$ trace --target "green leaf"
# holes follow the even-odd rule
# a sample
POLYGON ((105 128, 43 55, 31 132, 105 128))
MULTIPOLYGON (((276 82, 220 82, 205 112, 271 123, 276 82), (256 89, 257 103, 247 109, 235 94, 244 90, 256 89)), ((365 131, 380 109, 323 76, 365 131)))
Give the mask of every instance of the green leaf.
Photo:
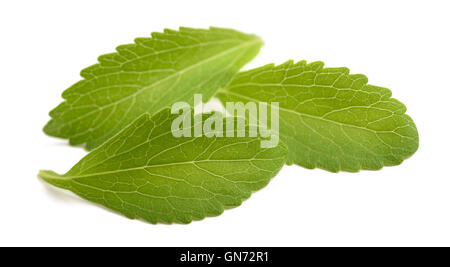
POLYGON ((40 171, 39 176, 47 182, 55 186, 70 190, 81 197, 116 211, 130 218, 140 218, 152 223, 162 222, 167 223, 178 222, 185 223, 221 214, 224 209, 239 206, 243 200, 249 198, 252 192, 263 188, 285 163, 288 149, 282 144, 274 148, 260 148, 260 138, 240 137, 173 137, 171 130, 172 122, 177 115, 172 115, 167 108, 152 117, 144 114, 115 136, 91 152, 63 176, 50 171, 40 171))
POLYGON ((178 31, 166 30, 162 33, 152 33, 152 38, 137 38, 134 44, 124 45, 117 47, 117 52, 100 56, 99 63, 82 70, 81 75, 84 79, 76 83, 65 91, 62 96, 66 100, 49 113, 52 118, 44 128, 44 132, 51 136, 68 138, 72 145, 85 144, 88 150, 95 148, 118 132, 145 112, 153 114, 177 101, 190 101, 194 93, 202 93, 205 102, 221 87, 225 86, 242 66, 255 57, 262 45, 261 39, 254 35, 245 34, 229 29, 212 28, 208 30, 182 28, 178 31))
POLYGON ((406 106, 391 97, 391 91, 385 88, 368 85, 366 76, 359 74, 349 74, 348 68, 323 68, 323 62, 315 62, 308 64, 304 61, 294 64, 292 60, 278 66, 272 64, 238 74, 229 85, 217 94, 222 102, 233 101, 250 102, 279 102, 279 129, 280 139, 287 145, 289 152, 287 164, 294 163, 309 168, 319 167, 334 172, 341 170, 350 171, 357 171, 361 169, 379 169, 385 166, 398 165, 418 149, 418 132, 412 119, 405 114, 406 106))

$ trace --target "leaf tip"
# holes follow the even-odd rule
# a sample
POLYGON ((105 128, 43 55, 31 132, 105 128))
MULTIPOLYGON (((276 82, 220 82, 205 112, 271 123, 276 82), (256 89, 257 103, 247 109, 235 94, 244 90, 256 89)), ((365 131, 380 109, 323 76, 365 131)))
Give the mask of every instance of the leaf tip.
POLYGON ((42 129, 42 130, 46 135, 54 137, 62 137, 58 130, 57 126, 58 124, 55 120, 55 119, 51 118, 47 123, 42 129))

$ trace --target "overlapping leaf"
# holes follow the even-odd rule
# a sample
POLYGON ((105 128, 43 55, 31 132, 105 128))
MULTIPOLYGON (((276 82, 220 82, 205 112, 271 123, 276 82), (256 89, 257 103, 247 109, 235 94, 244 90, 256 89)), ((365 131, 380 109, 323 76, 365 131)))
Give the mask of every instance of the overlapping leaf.
POLYGON ((366 76, 358 74, 350 75, 348 68, 323 68, 323 62, 316 62, 308 64, 304 61, 294 64, 292 60, 278 66, 268 65, 238 74, 229 85, 218 93, 218 97, 224 102, 231 101, 252 102, 279 102, 280 110, 280 138, 289 148, 288 164, 294 163, 309 168, 319 167, 331 171, 356 171, 362 169, 379 169, 385 166, 400 164, 404 159, 412 155, 418 149, 418 134, 413 120, 405 114, 406 106, 391 97, 391 90, 367 84, 366 76))
POLYGON ((175 222, 188 223, 192 220, 221 214, 225 208, 236 207, 254 191, 263 188, 285 163, 287 150, 283 143, 274 148, 260 148, 260 138, 240 137, 185 137, 175 138, 171 131, 171 124, 176 115, 172 115, 169 110, 165 109, 154 116, 143 115, 118 134, 90 153, 64 175, 59 175, 51 171, 40 171, 39 176, 50 184, 72 191, 83 198, 101 204, 130 218, 141 218, 152 223, 162 222, 169 223, 175 222))
MULTIPOLYGON (((403 103, 392 98, 389 89, 367 84, 367 78, 363 75, 349 74, 348 68, 324 68, 321 62, 310 63, 289 61, 279 66, 271 65, 236 74, 240 68, 257 54, 262 44, 258 37, 227 29, 211 28, 207 30, 180 28, 180 31, 166 30, 162 33, 153 33, 151 38, 137 38, 134 44, 119 46, 116 53, 99 56, 99 63, 83 70, 80 75, 84 78, 63 93, 64 102, 50 112, 52 118, 44 129, 47 134, 69 139, 71 144, 86 144, 87 149, 95 149, 63 176, 50 171, 40 171, 39 176, 48 183, 73 192, 81 197, 104 206, 131 218, 139 218, 152 223, 185 223, 221 214, 224 209, 238 206, 254 192, 265 186, 284 164, 296 164, 309 168, 319 167, 330 171, 372 169, 399 164, 418 149, 418 132, 403 103), (175 116, 166 108, 179 101, 191 103, 195 93, 200 93, 205 101, 215 94, 224 102, 279 102, 279 135, 282 141, 275 148, 261 148, 261 137, 174 137, 171 127, 175 116)), ((247 127, 245 136, 250 136, 247 127)))
POLYGON ((211 28, 207 30, 180 28, 180 31, 166 30, 162 33, 153 33, 151 38, 137 38, 133 44, 119 46, 116 53, 99 56, 99 63, 85 69, 80 73, 84 79, 75 84, 63 93, 64 102, 50 112, 51 119, 43 130, 49 135, 69 139, 71 144, 86 144, 87 149, 95 148, 145 112, 152 114, 178 101, 191 101, 193 93, 202 93, 204 101, 208 100, 219 88, 227 84, 237 71, 257 54, 262 44, 258 36, 245 34, 230 29, 211 28))

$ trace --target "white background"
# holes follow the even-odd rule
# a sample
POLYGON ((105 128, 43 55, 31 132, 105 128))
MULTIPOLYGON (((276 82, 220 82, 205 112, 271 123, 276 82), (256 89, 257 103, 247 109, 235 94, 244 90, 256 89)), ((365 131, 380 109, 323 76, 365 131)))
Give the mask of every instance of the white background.
POLYGON ((217 246, 349 246, 450 245, 450 232, 449 117, 450 5, 447 1, 178 1, 0 1, 0 82, 1 86, 0 177, 0 245, 73 245, 217 246), (231 28, 260 35, 266 43, 258 56, 246 69, 272 62, 281 63, 289 59, 314 61, 321 60, 329 67, 347 66, 354 73, 366 73, 371 84, 391 88, 394 97, 406 104, 409 114, 416 122, 420 136, 420 148, 416 154, 399 166, 385 168, 380 171, 366 171, 334 174, 321 170, 309 170, 296 166, 284 167, 266 188, 256 193, 240 207, 225 211, 223 215, 184 225, 153 225, 128 219, 82 200, 72 194, 48 186, 37 178, 39 168, 65 172, 87 153, 82 149, 68 146, 66 141, 48 137, 41 131, 48 119, 48 111, 61 102, 61 92, 78 80, 81 69, 96 62, 97 56, 114 51, 117 45, 129 43, 136 37, 149 36, 150 32, 182 26, 206 28, 211 25, 231 28))

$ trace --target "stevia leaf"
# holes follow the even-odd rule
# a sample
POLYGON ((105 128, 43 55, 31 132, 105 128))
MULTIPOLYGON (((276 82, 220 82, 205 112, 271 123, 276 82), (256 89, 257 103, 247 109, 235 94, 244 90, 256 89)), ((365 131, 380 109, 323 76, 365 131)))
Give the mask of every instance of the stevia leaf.
POLYGON ((134 44, 124 45, 117 47, 117 52, 100 56, 99 63, 82 70, 81 75, 84 79, 76 83, 65 91, 62 96, 66 100, 49 113, 52 118, 44 128, 44 132, 51 136, 68 138, 73 145, 85 144, 88 150, 97 147, 145 112, 152 114, 178 101, 191 101, 193 93, 202 93, 204 102, 208 100, 219 88, 227 84, 238 70, 258 53, 262 43, 259 37, 238 32, 230 29, 212 28, 208 30, 183 28, 178 31, 166 30, 162 33, 152 33, 152 38, 137 38, 134 44))
POLYGON ((361 169, 379 169, 385 166, 397 165, 410 156, 418 149, 418 132, 412 119, 406 113, 406 106, 391 97, 391 90, 367 84, 366 76, 359 74, 349 74, 348 68, 323 68, 323 62, 315 62, 308 64, 304 61, 296 63, 289 61, 277 67, 272 64, 238 74, 227 87, 219 92, 218 96, 222 102, 233 101, 250 102, 279 102, 279 130, 280 138, 287 146, 289 150, 287 164, 296 164, 309 168, 319 167, 331 171, 357 171, 361 169))
POLYGON ((172 115, 167 108, 152 117, 144 114, 118 134, 90 153, 64 175, 59 175, 51 171, 41 171, 38 176, 54 186, 70 190, 81 197, 116 211, 130 218, 140 218, 152 223, 162 222, 167 223, 178 222, 185 223, 221 214, 224 209, 239 206, 243 200, 249 198, 252 192, 265 186, 284 164, 287 156, 287 148, 281 143, 275 148, 260 148, 260 138, 242 137, 173 137, 171 130, 171 123, 177 115, 172 115))

